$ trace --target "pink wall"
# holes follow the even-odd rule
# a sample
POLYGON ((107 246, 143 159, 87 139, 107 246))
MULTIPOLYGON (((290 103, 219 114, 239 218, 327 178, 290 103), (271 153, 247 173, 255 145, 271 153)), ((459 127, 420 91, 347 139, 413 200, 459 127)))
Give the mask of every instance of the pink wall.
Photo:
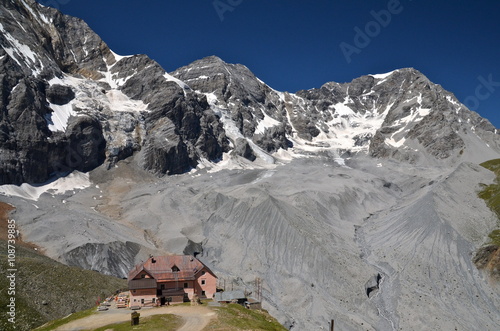
POLYGON ((198 296, 202 298, 202 291, 205 291, 205 297, 211 299, 212 299, 216 291, 217 278, 209 272, 205 268, 195 276, 197 277, 195 284, 195 291, 198 295, 198 296), (203 276, 203 271, 205 273, 203 276), (204 282, 206 284, 203 284, 203 280, 204 282))
POLYGON ((130 299, 129 306, 152 306, 156 305, 156 289, 139 289, 135 290, 131 290, 130 293, 130 299), (144 303, 140 303, 143 302, 140 300, 144 300, 144 303), (153 299, 155 299, 155 302, 153 302, 153 299))

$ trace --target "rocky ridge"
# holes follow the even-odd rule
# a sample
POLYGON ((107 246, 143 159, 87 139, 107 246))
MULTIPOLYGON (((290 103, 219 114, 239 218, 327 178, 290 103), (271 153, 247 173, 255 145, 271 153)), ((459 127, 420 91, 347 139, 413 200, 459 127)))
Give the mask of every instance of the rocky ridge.
POLYGON ((121 160, 135 155, 141 167, 158 175, 183 173, 200 165, 221 160, 226 153, 253 161, 257 159, 269 164, 278 159, 271 154, 286 151, 296 153, 326 151, 340 154, 364 151, 377 158, 391 158, 410 163, 465 160, 484 161, 490 149, 499 150, 496 129, 487 121, 465 107, 450 93, 433 83, 415 69, 407 68, 385 74, 364 76, 347 83, 326 83, 321 88, 290 93, 276 91, 261 81, 244 65, 229 64, 214 56, 196 61, 169 74, 157 63, 144 55, 118 56, 82 21, 30 1, 4 1, 1 19, 2 96, 0 125, 1 131, 1 184, 40 183, 59 173, 90 170, 105 163, 109 168, 121 160))

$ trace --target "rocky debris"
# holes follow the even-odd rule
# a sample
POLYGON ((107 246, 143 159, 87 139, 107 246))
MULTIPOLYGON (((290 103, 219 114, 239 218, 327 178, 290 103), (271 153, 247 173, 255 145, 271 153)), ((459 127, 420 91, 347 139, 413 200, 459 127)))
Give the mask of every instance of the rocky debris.
POLYGON ((71 266, 76 266, 84 269, 98 271, 102 273, 122 278, 127 276, 130 269, 135 265, 136 257, 140 251, 141 245, 131 242, 121 242, 117 241, 106 244, 100 243, 90 243, 80 246, 64 254, 61 259, 71 266))
POLYGON ((353 155, 342 167, 335 162, 335 155, 325 155, 298 159, 272 169, 228 170, 167 177, 155 180, 140 181, 144 173, 132 160, 122 161, 108 171, 99 168, 91 172, 91 178, 98 186, 60 196, 42 195, 36 203, 5 196, 4 200, 19 207, 15 215, 25 239, 43 246, 49 255, 69 263, 120 275, 123 269, 153 254, 200 252, 197 256, 210 266, 222 279, 238 279, 238 286, 253 290, 256 276, 263 280, 263 306, 282 322, 303 330, 315 330, 327 324, 334 315, 337 327, 348 330, 357 330, 361 324, 375 329, 390 330, 391 324, 404 329, 422 328, 431 317, 436 328, 489 329, 498 322, 498 291, 475 270, 471 255, 496 223, 496 218, 477 195, 478 183, 493 182, 493 173, 471 163, 445 167, 401 165, 397 162, 370 158, 361 154, 353 155), (109 204, 98 195, 113 196, 116 214, 112 219, 104 215, 97 206, 109 204), (384 277, 377 282, 377 273, 384 277))
POLYGON ((245 139, 241 138, 240 138, 236 141, 236 145, 232 152, 232 154, 234 154, 245 158, 251 161, 253 161, 257 158, 249 144, 245 139))
POLYGON ((498 282, 500 281, 500 247, 496 245, 487 245, 480 248, 476 253, 473 260, 478 269, 482 269, 486 270, 493 279, 498 282))
POLYGON ((366 294, 369 298, 375 294, 380 288, 380 283, 382 279, 382 277, 379 272, 377 275, 370 278, 365 285, 366 294))
POLYGON ((184 249, 183 251, 183 255, 191 255, 195 257, 198 255, 202 255, 203 253, 203 243, 197 243, 191 240, 188 240, 188 244, 187 245, 184 249))

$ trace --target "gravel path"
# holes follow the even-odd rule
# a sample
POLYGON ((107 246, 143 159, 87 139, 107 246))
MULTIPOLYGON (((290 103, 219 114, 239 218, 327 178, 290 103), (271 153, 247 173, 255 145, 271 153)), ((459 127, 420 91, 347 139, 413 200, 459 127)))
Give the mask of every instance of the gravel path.
MULTIPOLYGON (((178 331, 200 331, 207 326, 211 319, 217 314, 208 308, 203 306, 170 306, 168 307, 150 308, 139 310, 141 318, 154 315, 165 314, 174 314, 182 317, 185 323, 178 331)), ((130 321, 130 315, 132 311, 128 309, 117 309, 113 304, 108 311, 99 312, 90 316, 68 323, 54 330, 57 331, 72 331, 94 329, 110 324, 122 322, 130 321)))

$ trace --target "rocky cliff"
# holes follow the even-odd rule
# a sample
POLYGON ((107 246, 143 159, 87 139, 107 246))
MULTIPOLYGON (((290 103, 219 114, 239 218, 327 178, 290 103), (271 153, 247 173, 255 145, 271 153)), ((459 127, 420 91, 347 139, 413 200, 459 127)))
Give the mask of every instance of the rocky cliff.
POLYGON ((450 93, 430 81, 415 69, 401 69, 388 74, 363 76, 348 83, 327 83, 320 88, 292 93, 275 91, 257 78, 243 65, 228 64, 213 56, 202 59, 168 74, 155 62, 144 55, 120 56, 112 52, 107 46, 84 22, 30 1, 6 1, 2 2, 0 51, 2 86, 0 125, 1 131, 0 184, 42 183, 54 175, 75 170, 88 171, 105 163, 109 167, 121 160, 137 154, 137 161, 143 168, 159 175, 183 173, 206 161, 217 162, 227 152, 253 161, 256 157, 273 163, 268 154, 305 145, 344 152, 368 151, 374 157, 395 159, 412 163, 457 159, 470 160, 485 159, 489 149, 498 150, 495 128, 486 120, 468 110, 450 93), (478 139, 491 146, 477 151, 478 139))
POLYGON ((228 143, 221 125, 206 103, 185 84, 168 75, 157 63, 143 55, 124 57, 114 54, 100 38, 80 19, 63 15, 57 11, 29 1, 3 1, 0 22, 2 97, 0 103, 1 152, 0 161, 0 183, 40 183, 54 175, 75 170, 88 171, 106 162, 109 166, 142 150, 141 163, 144 168, 159 174, 182 173, 196 166, 199 159, 218 160, 227 149, 228 143))

